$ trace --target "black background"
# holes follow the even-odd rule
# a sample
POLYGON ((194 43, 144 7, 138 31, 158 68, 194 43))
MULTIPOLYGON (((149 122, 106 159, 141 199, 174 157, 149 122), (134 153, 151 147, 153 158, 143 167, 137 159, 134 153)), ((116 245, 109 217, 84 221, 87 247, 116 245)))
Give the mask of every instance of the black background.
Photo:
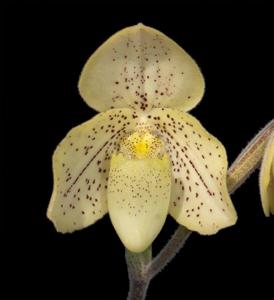
MULTIPOLYGON (((70 235, 57 234, 45 215, 52 188, 51 156, 57 144, 71 128, 90 118, 95 114, 81 99, 77 91, 77 82, 82 66, 93 51, 112 34, 124 27, 142 22, 160 30, 176 41, 197 61, 203 72, 206 82, 206 93, 202 102, 191 113, 200 120, 207 130, 221 140, 227 149, 230 164, 245 145, 273 116, 273 6, 270 1, 168 1, 162 2, 134 1, 121 2, 71 1, 7 1, 1 9, 3 33, 1 47, 4 51, 1 57, 3 92, 1 96, 2 128, 2 162, 1 225, 2 237, 1 248, 5 250, 5 281, 12 286, 8 288, 9 298, 18 291, 21 298, 39 299, 44 295, 52 298, 73 296, 77 299, 126 299, 128 285, 123 246, 118 239, 107 216, 89 228, 70 235)), ((272 289, 274 260, 274 241, 273 218, 265 218, 261 208, 257 172, 232 196, 239 218, 237 225, 222 231, 216 235, 208 237, 193 234, 183 249, 166 269, 153 280, 148 292, 148 299, 179 300, 248 298, 256 292, 260 293, 259 299, 266 299, 272 289)), ((168 218, 166 225, 155 243, 156 252, 164 243, 176 227, 172 219, 168 218)))

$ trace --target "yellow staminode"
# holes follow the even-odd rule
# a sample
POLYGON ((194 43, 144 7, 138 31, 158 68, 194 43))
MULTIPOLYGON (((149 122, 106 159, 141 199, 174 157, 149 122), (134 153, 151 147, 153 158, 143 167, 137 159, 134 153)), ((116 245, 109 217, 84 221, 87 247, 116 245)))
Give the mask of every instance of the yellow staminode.
POLYGON ((121 145, 121 152, 125 155, 132 158, 137 159, 142 159, 156 157, 159 155, 162 149, 162 144, 161 140, 157 137, 153 136, 153 135, 146 131, 139 131, 135 132, 125 139, 121 145))
POLYGON ((136 156, 147 156, 149 152, 151 147, 150 148, 151 141, 144 138, 143 137, 140 141, 135 144, 135 150, 136 156))

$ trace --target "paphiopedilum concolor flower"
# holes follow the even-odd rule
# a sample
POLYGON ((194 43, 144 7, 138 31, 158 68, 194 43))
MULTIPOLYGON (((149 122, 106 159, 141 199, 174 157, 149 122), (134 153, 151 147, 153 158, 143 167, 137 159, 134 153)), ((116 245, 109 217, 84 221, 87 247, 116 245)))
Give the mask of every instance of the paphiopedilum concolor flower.
POLYGON ((270 214, 274 214, 274 132, 273 132, 269 139, 269 140, 265 149, 260 172, 259 180, 259 184, 262 204, 263 209, 265 216, 270 216, 270 214))
POLYGON ((107 40, 89 59, 83 69, 79 83, 80 94, 88 105, 101 113, 84 123, 72 129, 58 146, 53 155, 54 187, 47 214, 59 232, 66 233, 81 229, 94 223, 108 212, 113 225, 124 246, 134 252, 140 252, 146 249, 158 235, 169 213, 178 223, 202 234, 213 234, 225 227, 235 224, 237 216, 227 190, 226 182, 227 160, 225 149, 219 141, 205 130, 199 122, 186 112, 199 103, 204 93, 204 79, 194 60, 172 40, 155 29, 140 24, 120 31, 107 40))

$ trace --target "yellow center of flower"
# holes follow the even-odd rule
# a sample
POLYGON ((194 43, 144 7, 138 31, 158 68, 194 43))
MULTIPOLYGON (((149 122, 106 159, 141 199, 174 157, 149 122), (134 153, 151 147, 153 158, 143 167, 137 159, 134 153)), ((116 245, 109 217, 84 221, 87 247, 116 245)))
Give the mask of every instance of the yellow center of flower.
POLYGON ((120 149, 121 153, 133 159, 142 159, 156 157, 162 154, 163 145, 160 139, 147 131, 137 131, 132 134, 124 140, 122 142, 120 146, 121 147, 120 149))
POLYGON ((142 140, 138 142, 134 145, 135 147, 135 151, 136 155, 145 155, 145 157, 148 153, 150 149, 150 141, 148 140, 142 139, 142 140))

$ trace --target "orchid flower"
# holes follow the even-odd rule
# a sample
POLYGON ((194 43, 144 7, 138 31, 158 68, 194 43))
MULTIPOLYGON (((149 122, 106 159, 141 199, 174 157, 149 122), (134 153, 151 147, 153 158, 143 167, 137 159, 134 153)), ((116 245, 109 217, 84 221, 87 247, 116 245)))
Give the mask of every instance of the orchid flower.
POLYGON ((120 31, 107 40, 89 59, 83 69, 79 82, 79 91, 86 103, 100 113, 88 121, 72 129, 57 147, 53 156, 54 187, 47 213, 48 218, 53 222, 57 231, 64 233, 82 229, 96 222, 108 212, 112 223, 119 237, 127 249, 133 252, 141 252, 151 245, 163 226, 168 213, 180 224, 198 233, 207 235, 214 234, 221 229, 235 224, 237 217, 226 186, 227 160, 226 153, 222 144, 205 130, 199 122, 187 112, 200 102, 204 92, 204 80, 200 70, 194 60, 177 44, 162 33, 152 28, 139 24, 120 31))
POLYGON ((274 132, 273 132, 269 139, 269 140, 266 146, 262 162, 259 179, 259 183, 262 205, 265 216, 270 216, 270 214, 274 214, 274 132))

